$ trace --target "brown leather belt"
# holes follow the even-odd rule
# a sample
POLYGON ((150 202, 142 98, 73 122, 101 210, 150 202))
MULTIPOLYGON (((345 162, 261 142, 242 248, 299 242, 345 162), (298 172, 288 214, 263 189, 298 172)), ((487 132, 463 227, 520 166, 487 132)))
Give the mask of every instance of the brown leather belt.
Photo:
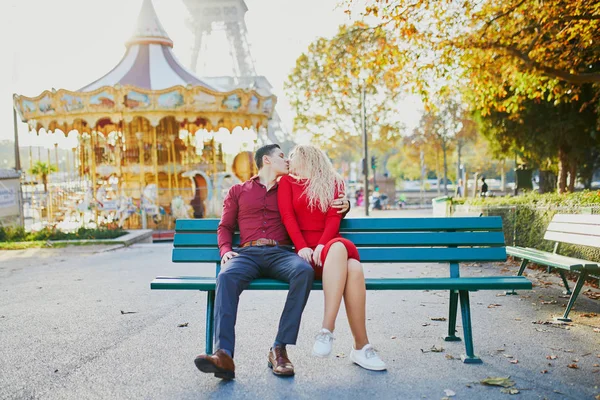
POLYGON ((279 241, 279 242, 272 239, 270 239, 260 238, 260 239, 249 241, 240 245, 241 248, 252 246, 272 246, 270 247, 279 246, 287 246, 291 245, 291 241, 279 241))

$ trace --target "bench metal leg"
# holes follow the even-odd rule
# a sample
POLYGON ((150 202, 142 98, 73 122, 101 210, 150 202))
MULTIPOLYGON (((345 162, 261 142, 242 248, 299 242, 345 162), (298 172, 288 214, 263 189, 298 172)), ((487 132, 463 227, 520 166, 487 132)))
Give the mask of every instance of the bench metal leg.
POLYGON ((205 346, 206 354, 209 355, 213 353, 214 329, 214 311, 215 295, 215 291, 208 291, 207 294, 206 319, 206 342, 205 346))
POLYGON ((571 290, 569 289, 569 285, 565 274, 563 270, 559 269, 559 273, 566 289, 563 293, 564 294, 568 295, 572 294, 571 290))
POLYGON ((443 338, 446 341, 462 341, 456 334, 456 320, 458 304, 458 292, 454 290, 450 290, 449 316, 448 335, 443 338))
POLYGON ((482 363, 482 360, 474 354, 472 332, 470 311, 469 296, 469 292, 466 290, 460 290, 459 293, 460 299, 462 320, 466 351, 466 355, 461 356, 462 361, 465 363, 472 363, 477 364, 482 363))
MULTIPOLYGON (((523 273, 529 261, 530 260, 524 259, 523 259, 521 263, 520 268, 518 272, 517 276, 522 276, 523 273)), ((513 290, 504 292, 507 295, 517 295, 518 293, 513 289, 513 290)))
POLYGON ((565 322, 570 322, 572 321, 568 316, 585 282, 585 280, 588 274, 586 270, 581 271, 575 287, 572 293, 567 306, 564 314, 562 318, 557 318, 557 320, 565 322))

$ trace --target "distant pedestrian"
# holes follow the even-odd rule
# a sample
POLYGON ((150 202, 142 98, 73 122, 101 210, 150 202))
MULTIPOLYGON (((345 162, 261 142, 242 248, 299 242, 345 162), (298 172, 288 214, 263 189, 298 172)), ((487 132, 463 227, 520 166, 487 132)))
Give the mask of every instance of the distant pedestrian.
POLYGON ((460 198, 464 197, 464 187, 463 180, 459 178, 458 183, 456 189, 455 196, 460 198))
POLYGON ((488 193, 488 186, 486 182, 485 181, 485 177, 482 177, 481 180, 482 181, 481 192, 480 196, 483 197, 487 197, 488 193))

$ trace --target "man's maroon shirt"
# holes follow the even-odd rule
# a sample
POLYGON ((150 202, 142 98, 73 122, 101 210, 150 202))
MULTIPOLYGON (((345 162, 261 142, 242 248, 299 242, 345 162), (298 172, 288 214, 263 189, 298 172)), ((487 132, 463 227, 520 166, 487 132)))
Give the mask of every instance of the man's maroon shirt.
POLYGON ((283 241, 290 242, 289 237, 280 215, 278 205, 277 196, 278 182, 268 192, 266 186, 260 183, 258 175, 245 182, 234 186, 229 191, 224 200, 222 217, 217 230, 219 248, 221 257, 227 252, 232 250, 232 240, 234 232, 240 230, 240 244, 263 238, 275 240, 279 242, 283 241))

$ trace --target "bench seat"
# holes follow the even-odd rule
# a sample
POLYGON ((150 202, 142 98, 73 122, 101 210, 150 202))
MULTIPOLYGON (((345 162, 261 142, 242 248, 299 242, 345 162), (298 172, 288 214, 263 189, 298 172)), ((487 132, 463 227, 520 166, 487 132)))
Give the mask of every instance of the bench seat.
MULTIPOLYGON (((444 277, 438 278, 434 277, 416 278, 365 278, 367 290, 466 290, 470 291, 485 290, 531 289, 532 285, 529 280, 521 276, 508 276, 506 277, 471 277, 449 278, 444 277)), ((215 290, 216 284, 216 277, 209 277, 177 276, 179 277, 158 277, 151 282, 151 290, 191 290, 208 291, 215 290)), ((284 282, 272 279, 255 279, 246 290, 289 290, 289 285, 284 282)), ((322 290, 322 281, 316 281, 313 285, 312 290, 322 290)))
POLYGON ((523 259, 526 259, 532 262, 566 270, 572 272, 580 271, 585 268, 591 271, 593 270, 600 271, 599 265, 590 261, 566 256, 530 248, 507 246, 507 254, 523 259))

